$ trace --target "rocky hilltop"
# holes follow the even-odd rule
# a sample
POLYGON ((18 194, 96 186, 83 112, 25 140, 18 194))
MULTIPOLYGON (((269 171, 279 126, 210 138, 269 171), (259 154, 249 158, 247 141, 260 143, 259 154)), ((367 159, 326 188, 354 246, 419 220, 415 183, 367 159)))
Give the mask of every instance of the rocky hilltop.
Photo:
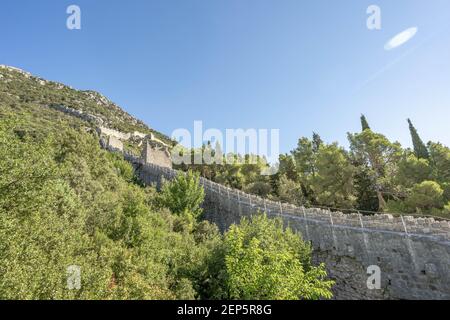
POLYGON ((94 129, 103 128, 103 131, 112 132, 119 132, 128 137, 124 147, 135 151, 141 143, 140 139, 150 135, 168 145, 173 145, 173 141, 167 136, 151 128, 142 121, 135 118, 100 93, 89 90, 77 90, 69 86, 56 82, 46 80, 21 69, 9 66, 0 65, 0 116, 8 112, 21 113, 25 116, 46 116, 50 118, 64 118, 63 113, 71 117, 70 121, 94 129))

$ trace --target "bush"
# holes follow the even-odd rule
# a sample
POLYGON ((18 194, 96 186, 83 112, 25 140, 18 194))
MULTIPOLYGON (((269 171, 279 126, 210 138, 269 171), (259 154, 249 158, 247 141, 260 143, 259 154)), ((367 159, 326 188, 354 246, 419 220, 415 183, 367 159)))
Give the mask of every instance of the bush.
POLYGON ((421 183, 413 186, 411 194, 407 198, 405 202, 410 209, 414 211, 416 210, 420 212, 424 211, 428 211, 434 208, 442 208, 443 204, 443 191, 439 184, 433 181, 425 181, 421 183))
POLYGON ((317 267, 311 265, 311 247, 302 240, 299 234, 294 233, 290 228, 283 230, 283 223, 281 219, 272 220, 263 215, 259 215, 248 219, 244 218, 239 225, 233 225, 226 234, 224 242, 225 280, 226 291, 231 299, 266 299, 270 300, 297 299, 310 299, 331 298, 332 294, 330 290, 333 284, 331 280, 326 280, 326 273, 324 265, 317 267))
POLYGON ((280 182, 278 188, 278 199, 283 202, 291 203, 295 205, 299 206, 303 205, 305 200, 303 196, 302 188, 300 183, 294 181, 289 179, 285 174, 280 177, 280 182))
POLYGON ((448 204, 444 206, 444 208, 443 213, 449 215, 450 215, 450 201, 448 204))
POLYGON ((199 218, 202 212, 201 203, 202 205, 205 196, 203 188, 199 183, 199 174, 189 171, 185 174, 181 173, 180 172, 174 181, 166 182, 163 187, 161 196, 163 205, 170 209, 172 213, 179 215, 185 215, 190 216, 195 219, 199 218))
POLYGON ((398 200, 389 200, 386 207, 385 211, 391 213, 412 213, 411 209, 406 205, 404 201, 398 200))

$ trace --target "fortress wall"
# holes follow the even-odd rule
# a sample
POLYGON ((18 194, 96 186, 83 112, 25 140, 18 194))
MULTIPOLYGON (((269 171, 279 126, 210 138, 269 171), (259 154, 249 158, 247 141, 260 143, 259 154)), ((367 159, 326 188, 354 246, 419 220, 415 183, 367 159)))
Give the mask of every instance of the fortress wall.
MULTIPOLYGON (((450 224, 447 220, 439 222, 429 218, 395 217, 388 215, 364 216, 357 214, 346 214, 311 208, 299 208, 291 205, 277 203, 225 187, 205 179, 200 178, 205 190, 204 215, 206 219, 217 224, 222 231, 226 231, 231 224, 240 222, 241 217, 250 216, 258 212, 266 212, 269 217, 281 217, 286 225, 301 233, 304 239, 311 242, 314 248, 313 259, 316 263, 324 262, 331 278, 336 281, 334 292, 336 299, 450 299, 450 224), (367 286, 367 267, 377 265, 381 270, 381 289, 369 290, 367 286)), ((139 176, 145 183, 160 186, 162 179, 171 179, 178 173, 174 170, 150 164, 143 165, 142 161, 130 155, 124 157, 133 163, 139 176)))
POLYGON ((48 107, 61 112, 81 119, 90 122, 97 124, 101 124, 105 121, 99 117, 86 113, 82 111, 67 107, 63 105, 49 105, 48 107))
POLYGON ((166 167, 171 168, 172 166, 172 162, 170 156, 170 155, 164 150, 153 149, 148 152, 147 159, 148 163, 155 163, 162 167, 166 167))
POLYGON ((119 131, 104 127, 100 127, 97 129, 101 132, 99 133, 107 136, 112 137, 124 141, 126 141, 130 139, 132 135, 129 133, 124 133, 119 131))
POLYGON ((123 142, 119 139, 113 136, 109 136, 108 141, 108 146, 111 148, 121 151, 123 151, 123 142))

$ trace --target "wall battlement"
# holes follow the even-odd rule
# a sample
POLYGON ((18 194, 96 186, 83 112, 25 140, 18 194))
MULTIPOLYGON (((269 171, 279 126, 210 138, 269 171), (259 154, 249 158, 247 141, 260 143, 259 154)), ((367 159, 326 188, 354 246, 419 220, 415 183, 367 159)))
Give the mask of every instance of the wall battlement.
MULTIPOLYGON (((313 261, 325 263, 330 277, 337 281, 334 289, 335 299, 450 299, 450 221, 438 221, 432 218, 417 218, 404 216, 396 217, 386 214, 367 216, 356 214, 345 214, 321 209, 297 207, 289 204, 278 203, 223 186, 201 177, 200 182, 205 190, 204 215, 206 219, 216 223, 223 232, 232 224, 240 221, 241 217, 250 216, 258 212, 264 212, 270 217, 280 217, 286 225, 301 233, 304 239, 311 242, 314 248, 313 261), (381 289, 369 290, 367 284, 367 268, 374 265, 381 269, 381 289)), ((179 173, 175 170, 145 163, 140 159, 125 153, 125 159, 133 164, 141 180, 148 184, 161 185, 162 180, 171 180, 179 173)))

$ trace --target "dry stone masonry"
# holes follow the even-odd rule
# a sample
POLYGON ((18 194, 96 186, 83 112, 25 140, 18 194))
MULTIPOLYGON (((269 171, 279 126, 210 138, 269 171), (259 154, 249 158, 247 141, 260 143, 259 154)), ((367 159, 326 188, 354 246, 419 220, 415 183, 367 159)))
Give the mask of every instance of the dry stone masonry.
POLYGON ((172 168, 172 162, 170 153, 167 147, 155 142, 151 140, 147 140, 144 146, 142 153, 142 157, 144 163, 151 164, 156 164, 162 167, 168 168, 172 168))
MULTIPOLYGON (((100 117, 75 109, 61 105, 50 105, 49 107, 53 109, 78 118, 96 125, 96 130, 101 142, 102 147, 105 147, 112 151, 124 152, 124 143, 133 139, 139 141, 139 146, 144 145, 141 157, 145 163, 153 163, 163 167, 172 168, 172 162, 168 145, 156 137, 153 133, 145 134, 137 131, 130 133, 121 132, 104 126, 104 122, 100 117)), ((104 102, 106 98, 100 96, 99 100, 104 102)), ((88 92, 89 94, 94 95, 95 93, 88 92)))
MULTIPOLYGON (((240 218, 264 212, 270 217, 280 217, 286 225, 301 233, 304 239, 312 243, 314 250, 313 259, 315 263, 325 262, 330 276, 337 282, 334 289, 335 299, 450 299, 450 222, 428 218, 396 217, 386 214, 371 216, 365 216, 358 214, 345 214, 321 209, 298 207, 287 204, 274 202, 241 192, 201 178, 201 183, 205 190, 204 215, 206 219, 217 224, 222 231, 226 231, 231 224, 240 222, 240 218), (370 290, 367 285, 368 276, 367 271, 369 266, 378 266, 381 270, 381 288, 370 290)), ((131 162, 144 183, 160 186, 163 180, 171 180, 177 175, 177 171, 150 163, 144 161, 129 154, 125 154, 125 159, 131 162)))

